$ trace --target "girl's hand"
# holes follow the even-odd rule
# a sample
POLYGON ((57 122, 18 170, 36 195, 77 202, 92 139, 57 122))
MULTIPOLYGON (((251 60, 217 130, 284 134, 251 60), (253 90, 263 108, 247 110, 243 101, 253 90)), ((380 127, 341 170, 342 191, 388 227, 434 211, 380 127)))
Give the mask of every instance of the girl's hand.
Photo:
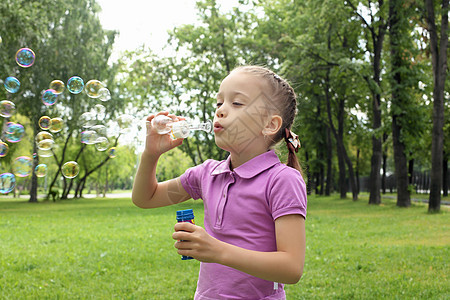
POLYGON ((158 134, 156 130, 152 127, 151 122, 157 115, 164 115, 169 117, 175 121, 184 120, 184 118, 179 116, 175 116, 174 114, 170 114, 166 111, 153 114, 147 117, 146 122, 147 133, 144 153, 157 157, 166 152, 176 147, 181 145, 183 140, 182 138, 177 139, 173 139, 169 134, 158 134))
POLYGON ((222 242, 209 235, 202 227, 186 222, 180 222, 174 226, 175 231, 172 236, 173 239, 178 241, 174 245, 178 250, 178 254, 192 257, 202 262, 215 263, 219 263, 221 258, 222 242))

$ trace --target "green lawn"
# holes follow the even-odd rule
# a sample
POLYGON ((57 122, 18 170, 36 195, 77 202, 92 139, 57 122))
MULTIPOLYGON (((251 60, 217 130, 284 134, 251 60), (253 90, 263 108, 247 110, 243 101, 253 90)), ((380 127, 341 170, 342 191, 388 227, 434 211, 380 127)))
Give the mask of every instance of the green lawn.
MULTIPOLYGON (((171 236, 175 218, 175 211, 179 209, 194 208, 197 224, 202 225, 202 203, 190 201, 177 206, 151 210, 144 210, 134 207, 129 199, 106 199, 100 198, 31 204, 21 200, 1 199, 0 207, 0 299, 192 299, 195 289, 199 263, 195 261, 181 261, 174 248, 171 236)), ((364 198, 357 202, 312 196, 309 200, 307 224, 307 254, 304 275, 298 284, 285 287, 288 299, 450 299, 449 263, 450 259, 450 214, 446 207, 441 214, 427 214, 427 207, 422 204, 415 204, 407 209, 397 208, 393 199, 383 199, 384 204, 380 206, 369 206, 364 198)))

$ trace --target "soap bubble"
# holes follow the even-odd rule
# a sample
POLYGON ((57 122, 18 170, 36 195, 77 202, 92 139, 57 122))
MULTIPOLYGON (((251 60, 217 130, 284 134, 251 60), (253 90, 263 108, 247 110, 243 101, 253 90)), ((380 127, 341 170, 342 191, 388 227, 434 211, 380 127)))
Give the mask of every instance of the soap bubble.
POLYGON ((53 155, 53 153, 51 149, 44 150, 40 149, 38 149, 37 153, 39 157, 52 157, 53 155))
POLYGON ((73 161, 69 161, 64 164, 61 169, 62 173, 65 178, 69 178, 69 179, 73 178, 77 176, 79 172, 79 166, 77 162, 73 161))
POLYGON ((99 98, 100 96, 100 90, 105 87, 103 85, 99 80, 91 80, 86 83, 85 90, 88 96, 92 98, 99 98))
POLYGON ((50 121, 51 121, 50 117, 46 116, 42 116, 39 120, 39 127, 44 130, 48 130, 50 126, 50 121))
POLYGON ((21 124, 12 122, 8 122, 6 126, 6 130, 5 135, 6 140, 12 143, 16 143, 20 141, 21 141, 25 131, 23 126, 21 124))
POLYGON ((116 147, 111 147, 108 151, 108 156, 111 158, 115 158, 116 156, 116 147))
POLYGON ((90 130, 92 130, 96 132, 97 133, 97 137, 106 137, 107 133, 106 135, 106 127, 104 125, 98 124, 99 125, 95 125, 90 128, 90 130))
POLYGON ((96 142, 95 146, 98 151, 106 151, 108 149, 109 145, 110 144, 108 139, 105 137, 99 137, 96 142))
POLYGON ((4 86, 6 90, 10 93, 15 93, 19 91, 20 86, 20 82, 17 78, 10 76, 12 77, 7 77, 4 82, 4 86))
POLYGON ((0 174, 0 193, 5 194, 9 193, 14 189, 16 180, 15 181, 15 176, 11 173, 2 173, 4 174, 0 174))
POLYGON ((83 79, 78 76, 74 76, 70 78, 67 83, 67 87, 70 93, 75 94, 77 94, 81 93, 84 87, 84 83, 83 79))
POLYGON ((42 102, 47 106, 51 106, 55 104, 57 100, 58 96, 58 94, 52 89, 48 89, 44 91, 42 95, 42 102))
POLYGON ((37 165, 35 169, 35 173, 37 177, 45 177, 47 174, 48 168, 46 164, 40 164, 38 165, 37 165))
POLYGON ((30 157, 26 156, 20 156, 15 159, 12 164, 13 173, 17 176, 20 177, 25 177, 29 176, 32 170, 32 160, 30 157))
POLYGON ((98 134, 93 130, 88 130, 81 132, 81 143, 88 144, 95 144, 98 138, 98 134))
POLYGON ((94 108, 96 115, 96 119, 99 120, 104 120, 105 116, 105 113, 106 109, 103 105, 99 104, 96 104, 94 108))
POLYGON ((26 48, 20 48, 16 53, 16 54, 15 58, 18 65, 25 68, 31 67, 34 64, 35 60, 35 54, 32 49, 26 48))
POLYGON ((89 128, 95 125, 96 123, 95 113, 91 112, 85 112, 80 116, 79 121, 82 127, 87 128, 89 128))
POLYGON ((134 121, 133 117, 129 115, 125 114, 121 114, 117 119, 117 120, 120 130, 121 133, 125 133, 129 131, 134 121))
POLYGON ((14 114, 15 110, 15 104, 12 102, 7 100, 4 100, 0 101, 0 116, 7 118, 11 117, 14 114))
POLYGON ((50 132, 56 133, 62 130, 64 123, 63 119, 58 117, 54 118, 53 117, 50 121, 50 126, 49 128, 50 132))
POLYGON ((108 89, 104 87, 105 88, 101 88, 98 93, 99 93, 99 97, 98 97, 101 101, 105 102, 110 100, 111 99, 111 95, 109 89, 108 89))
POLYGON ((53 146, 54 143, 53 136, 51 133, 45 131, 41 131, 36 135, 35 139, 38 149, 43 150, 50 150, 53 146))
POLYGON ((9 150, 9 148, 8 144, 2 141, 0 141, 0 157, 5 157, 7 154, 9 150))
POLYGON ((64 82, 60 80, 54 80, 50 83, 49 88, 53 90, 54 90, 56 94, 60 94, 64 92, 65 89, 64 82))
POLYGON ((38 142, 37 145, 38 149, 41 150, 49 150, 53 147, 54 143, 54 140, 50 139, 45 139, 43 140, 38 142))

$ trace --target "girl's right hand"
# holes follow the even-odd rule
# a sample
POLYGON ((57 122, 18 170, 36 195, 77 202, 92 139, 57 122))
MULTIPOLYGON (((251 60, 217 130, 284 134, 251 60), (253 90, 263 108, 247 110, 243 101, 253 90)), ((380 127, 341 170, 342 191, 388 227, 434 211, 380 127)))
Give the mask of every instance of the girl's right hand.
POLYGON ((168 134, 158 134, 156 130, 152 127, 151 122, 156 116, 160 115, 164 115, 169 117, 176 121, 184 120, 184 118, 179 116, 175 116, 174 114, 170 114, 166 111, 155 114, 152 114, 146 118, 146 126, 147 132, 144 153, 151 156, 158 157, 164 153, 182 144, 183 138, 174 139, 168 134))

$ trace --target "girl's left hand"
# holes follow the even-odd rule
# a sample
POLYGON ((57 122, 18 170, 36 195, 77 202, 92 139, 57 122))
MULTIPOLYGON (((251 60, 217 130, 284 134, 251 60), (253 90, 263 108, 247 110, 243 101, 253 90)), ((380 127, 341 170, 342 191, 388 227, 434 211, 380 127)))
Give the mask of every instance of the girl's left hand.
POLYGON ((216 263, 220 262, 220 254, 222 249, 221 244, 222 242, 209 235, 202 227, 186 222, 181 222, 174 225, 175 231, 172 236, 173 240, 177 240, 174 245, 178 250, 178 254, 193 257, 201 262, 216 263))

